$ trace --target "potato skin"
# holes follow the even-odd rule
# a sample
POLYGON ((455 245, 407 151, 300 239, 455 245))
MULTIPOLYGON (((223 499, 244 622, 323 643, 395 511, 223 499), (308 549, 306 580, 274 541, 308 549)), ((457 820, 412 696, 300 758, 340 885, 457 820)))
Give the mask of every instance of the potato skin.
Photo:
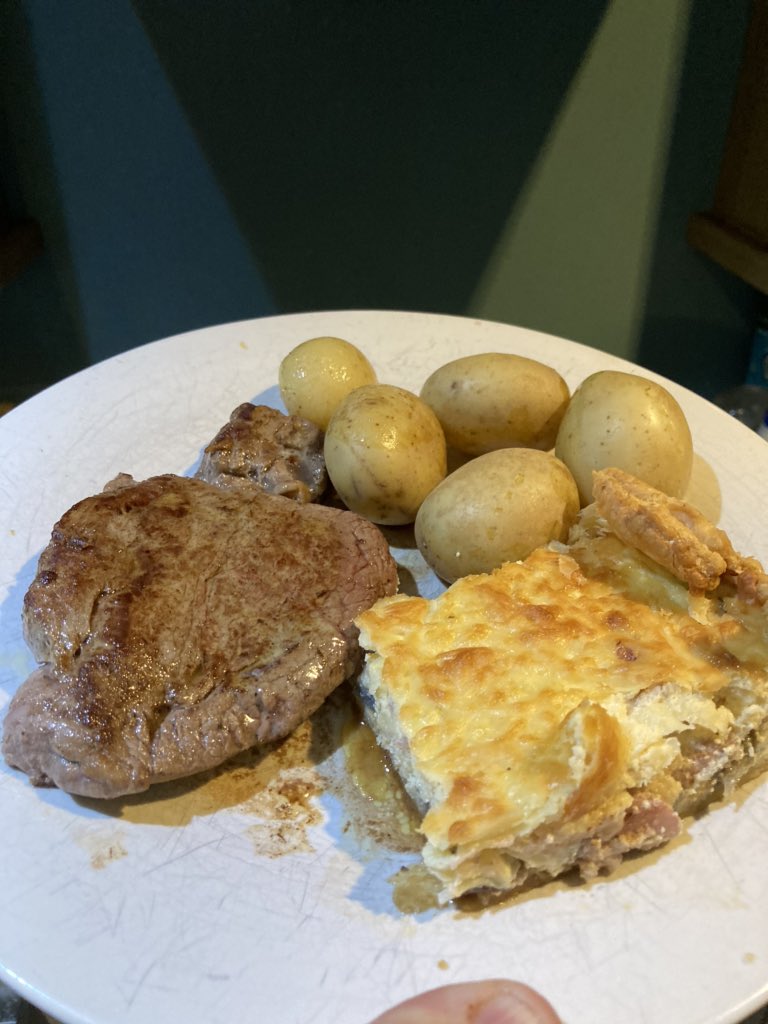
POLYGON ((579 510, 577 487, 568 469, 550 453, 532 449, 515 448, 498 450, 478 457, 456 470, 434 489, 422 504, 415 521, 415 537, 421 554, 437 575, 449 583, 468 574, 490 572, 506 561, 523 559, 536 548, 553 540, 565 541, 579 510))
POLYGON ((685 416, 677 401, 662 385, 640 375, 618 371, 598 371, 585 379, 575 391, 560 427, 554 452, 568 467, 576 480, 582 505, 592 502, 592 471, 615 466, 676 498, 683 495, 690 479, 693 462, 693 448, 691 432, 685 416))
POLYGON ((335 410, 346 395, 357 387, 375 383, 377 379, 373 368, 363 353, 354 345, 342 339, 328 336, 310 339, 293 348, 280 364, 278 377, 281 396, 288 412, 306 419, 325 431, 335 410))
POLYGON ((413 393, 391 385, 375 384, 359 388, 349 394, 332 417, 325 436, 324 451, 328 474, 339 495, 348 508, 380 525, 400 525, 413 522, 424 498, 446 475, 446 445, 442 429, 433 411, 413 393))
POLYGON ((506 353, 486 353, 459 358, 444 365, 431 374, 421 389, 421 398, 433 408, 441 423, 448 445, 468 454, 477 455, 501 448, 520 447, 548 450, 552 448, 570 396, 568 385, 556 370, 533 359, 506 353))

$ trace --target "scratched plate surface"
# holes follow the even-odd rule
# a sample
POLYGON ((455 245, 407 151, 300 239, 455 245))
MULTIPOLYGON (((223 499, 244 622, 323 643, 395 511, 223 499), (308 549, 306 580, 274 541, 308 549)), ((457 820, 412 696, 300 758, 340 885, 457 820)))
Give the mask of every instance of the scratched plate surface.
MULTIPOLYGON (((362 1024, 398 1000, 446 982, 500 976, 525 980, 548 996, 569 1024, 592 1024, 599 1020, 653 1024, 730 1024, 768 999, 768 786, 754 783, 746 795, 692 823, 685 837, 663 852, 634 862, 617 876, 588 886, 555 885, 480 915, 461 915, 451 908, 404 915, 395 906, 390 878, 409 856, 358 849, 344 830, 344 810, 328 792, 316 796, 305 843, 280 857, 258 852, 253 818, 232 798, 168 824, 116 815, 53 790, 37 790, 4 764, 0 769, 0 961, 6 981, 65 1024, 143 1024, 150 1019, 205 1024, 257 1019, 292 1024, 362 1024)), ((98 490, 120 470, 141 478, 161 471, 192 472, 203 446, 241 401, 256 399, 278 405, 278 362, 295 344, 309 337, 333 333, 354 341, 369 355, 382 381, 418 389, 428 373, 450 359, 475 352, 508 350, 555 365, 572 387, 597 368, 632 369, 620 360, 576 344, 510 326, 445 317, 399 313, 358 312, 298 315, 231 324, 166 339, 108 360, 53 387, 0 420, 0 698, 3 708, 33 665, 20 633, 20 605, 54 521, 75 501, 98 490)), ((763 525, 768 498, 768 448, 762 440, 701 399, 669 383, 690 420, 697 454, 691 497, 722 522, 740 550, 768 559, 768 542, 763 525)), ((437 586, 411 553, 397 552, 427 591, 437 586)))

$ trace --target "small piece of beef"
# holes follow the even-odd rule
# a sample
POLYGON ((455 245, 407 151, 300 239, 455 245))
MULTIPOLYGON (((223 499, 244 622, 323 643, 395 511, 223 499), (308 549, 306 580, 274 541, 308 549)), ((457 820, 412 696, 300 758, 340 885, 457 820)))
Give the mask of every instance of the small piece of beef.
POLYGON ((4 724, 3 751, 8 763, 26 772, 34 783, 56 785, 75 794, 108 798, 144 790, 152 783, 188 775, 218 765, 239 751, 284 737, 313 712, 337 685, 357 670, 360 659, 354 616, 396 588, 396 568, 380 530, 352 513, 264 494, 255 488, 223 490, 199 480, 168 475, 137 482, 122 475, 102 493, 79 502, 57 523, 24 601, 25 637, 41 666, 22 685, 10 703, 4 724))
POLYGON ((269 407, 244 403, 233 411, 229 420, 206 447, 196 477, 220 487, 229 488, 255 484, 267 493, 278 494, 303 502, 314 501, 322 495, 327 483, 323 451, 323 434, 315 425, 297 416, 289 416, 269 407))

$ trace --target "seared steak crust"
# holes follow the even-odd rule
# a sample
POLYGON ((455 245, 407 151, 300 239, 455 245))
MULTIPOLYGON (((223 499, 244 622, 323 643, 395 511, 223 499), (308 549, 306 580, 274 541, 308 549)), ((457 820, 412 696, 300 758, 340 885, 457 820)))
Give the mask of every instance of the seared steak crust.
POLYGON ((35 784, 54 784, 75 794, 107 798, 144 790, 151 784, 211 768, 244 749, 283 737, 313 712, 335 687, 358 668, 359 652, 353 618, 380 597, 396 590, 396 569, 380 531, 354 514, 260 493, 256 488, 224 490, 195 479, 166 475, 139 482, 121 476, 106 491, 77 503, 56 525, 24 602, 25 636, 41 665, 20 688, 10 704, 4 725, 3 752, 8 762, 28 773, 35 784))
POLYGON ((268 406, 243 403, 232 412, 228 421, 206 447, 196 476, 218 486, 228 488, 255 484, 268 493, 279 494, 304 502, 313 501, 321 496, 328 484, 323 453, 323 434, 315 425, 299 417, 286 415, 268 406))

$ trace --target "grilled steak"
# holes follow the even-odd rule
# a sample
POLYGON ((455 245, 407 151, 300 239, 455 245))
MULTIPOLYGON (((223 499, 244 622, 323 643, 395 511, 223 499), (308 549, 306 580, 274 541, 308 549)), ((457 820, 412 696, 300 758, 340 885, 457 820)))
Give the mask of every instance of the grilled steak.
POLYGON ((57 524, 24 601, 25 636, 40 665, 11 700, 4 725, 3 752, 8 762, 26 772, 34 784, 53 784, 75 794, 106 798, 141 791, 152 784, 214 767, 241 750, 284 737, 311 714, 335 687, 358 668, 359 652, 353 616, 396 588, 396 569, 380 531, 353 513, 264 494, 254 487, 226 491, 196 479, 165 475, 138 482, 120 476, 106 491, 77 503, 57 524))
POLYGON ((315 500, 321 496, 327 483, 323 451, 323 434, 316 426, 298 416, 289 416, 269 407, 244 403, 234 410, 229 419, 206 448, 196 477, 226 488, 255 484, 269 493, 280 494, 302 502, 315 500))

